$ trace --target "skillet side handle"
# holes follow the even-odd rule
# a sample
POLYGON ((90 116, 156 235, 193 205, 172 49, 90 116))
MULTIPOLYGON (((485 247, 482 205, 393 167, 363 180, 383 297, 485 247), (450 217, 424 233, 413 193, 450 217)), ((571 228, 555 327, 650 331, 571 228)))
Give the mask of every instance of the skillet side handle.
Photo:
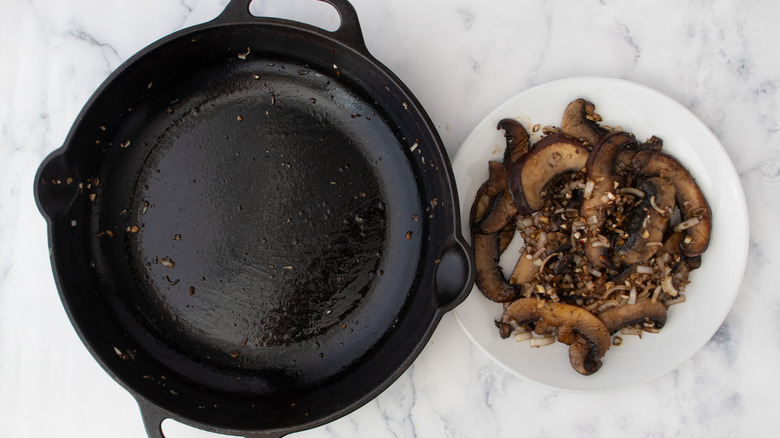
MULTIPOLYGON (((163 409, 144 399, 139 396, 135 398, 139 406, 146 433, 149 438, 166 438, 162 428, 163 421, 172 416, 163 409)), ((236 436, 242 435, 246 438, 280 438, 284 436, 284 433, 277 431, 254 431, 244 432, 230 430, 232 431, 217 431, 236 436)))
POLYGON ((165 438, 162 428, 162 422, 169 417, 167 412, 148 401, 138 396, 136 399, 140 409, 142 418, 146 433, 149 438, 165 438))
POLYGON ((452 243, 438 259, 435 277, 435 291, 440 308, 445 312, 450 311, 464 300, 473 287, 475 272, 475 264, 472 249, 461 239, 455 239, 452 243))
MULTIPOLYGON (((369 54, 363 38, 356 10, 347 0, 318 0, 329 4, 335 8, 339 15, 341 23, 338 29, 332 32, 313 26, 283 19, 254 16, 250 11, 249 7, 253 0, 231 0, 224 10, 213 22, 220 24, 239 23, 262 23, 271 24, 284 22, 295 27, 304 27, 308 30, 313 30, 336 39, 351 48, 364 54, 369 54)), ((275 0, 282 2, 283 0, 275 0)))
POLYGON ((34 186, 34 193, 36 205, 43 216, 52 222, 68 210, 77 197, 79 191, 78 186, 81 180, 76 168, 70 164, 61 150, 56 150, 44 159, 36 174, 34 186))

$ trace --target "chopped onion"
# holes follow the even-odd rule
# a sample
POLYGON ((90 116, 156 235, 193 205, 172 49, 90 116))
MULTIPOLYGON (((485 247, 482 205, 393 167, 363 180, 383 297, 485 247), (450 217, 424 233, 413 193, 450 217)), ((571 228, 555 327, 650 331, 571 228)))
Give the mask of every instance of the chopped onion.
POLYGON ((637 295, 637 291, 636 287, 632 287, 629 292, 629 297, 627 303, 628 305, 632 305, 636 304, 637 295))
POLYGON ((557 256, 561 256, 562 253, 559 252, 551 254, 544 259, 539 267, 539 268, 540 273, 544 268, 548 261, 552 258, 557 256))
POLYGON ((602 299, 607 299, 613 292, 618 291, 622 291, 626 290, 626 287, 622 285, 618 285, 612 287, 608 289, 607 290, 602 297, 602 299))
POLYGON ((662 291, 662 286, 657 286, 654 291, 651 297, 651 302, 654 303, 657 301, 658 297, 662 291))
POLYGON ((533 338, 535 337, 530 338, 530 346, 533 347, 540 347, 544 346, 549 345, 555 342, 555 337, 551 336, 544 336, 546 337, 533 338))
POLYGON ((641 337, 642 331, 642 329, 635 327, 625 327, 620 330, 621 334, 626 335, 636 335, 641 337))
POLYGON ((663 302, 667 307, 672 305, 681 303, 685 302, 685 295, 681 294, 680 294, 675 298, 666 300, 663 302))
POLYGON ((663 278, 662 283, 662 287, 664 292, 673 297, 678 295, 679 291, 675 287, 673 281, 673 277, 670 275, 668 275, 663 278))
POLYGON ((520 342, 528 340, 532 338, 531 332, 519 332, 514 334, 514 339, 518 342, 520 342))
POLYGON ((594 188, 596 183, 592 180, 588 180, 585 185, 583 192, 583 195, 584 199, 589 199, 592 197, 594 188))
POLYGON ((646 194, 644 192, 638 189, 629 187, 625 187, 617 190, 618 195, 619 194, 630 194, 635 196, 639 198, 643 198, 646 194))
POLYGON ((639 274, 651 274, 655 271, 652 267, 644 265, 638 265, 635 271, 639 274))
POLYGON ((694 226, 700 223, 700 219, 697 217, 693 217, 676 225, 673 229, 675 232, 679 232, 685 230, 694 226))
POLYGON ((653 209, 657 211, 659 213, 663 215, 664 215, 668 212, 667 211, 658 206, 655 200, 655 196, 651 196, 650 199, 650 203, 653 209))

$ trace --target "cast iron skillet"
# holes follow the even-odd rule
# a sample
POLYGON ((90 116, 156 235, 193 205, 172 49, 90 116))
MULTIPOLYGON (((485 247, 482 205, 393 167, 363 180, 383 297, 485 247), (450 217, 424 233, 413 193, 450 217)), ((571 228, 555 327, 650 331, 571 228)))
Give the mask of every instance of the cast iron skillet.
POLYGON ((391 384, 421 352, 443 313, 460 303, 473 283, 473 261, 460 229, 455 187, 445 150, 431 122, 409 90, 365 49, 355 10, 344 0, 325 0, 339 11, 342 26, 333 33, 301 23, 251 16, 248 0, 233 0, 216 20, 175 33, 147 47, 116 70, 89 100, 61 148, 45 159, 36 176, 36 201, 48 224, 52 266, 64 307, 83 342, 105 370, 138 400, 148 435, 162 438, 161 422, 168 417, 209 431, 249 436, 277 436, 322 424, 357 409, 391 384))

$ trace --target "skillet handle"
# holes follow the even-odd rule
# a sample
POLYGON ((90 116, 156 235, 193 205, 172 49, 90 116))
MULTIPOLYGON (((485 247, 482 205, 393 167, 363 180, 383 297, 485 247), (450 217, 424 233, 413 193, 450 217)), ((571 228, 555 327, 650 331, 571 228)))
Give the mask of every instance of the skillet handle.
POLYGON ((461 239, 454 239, 438 260, 435 276, 435 291, 440 308, 445 312, 451 310, 463 301, 471 290, 474 284, 475 268, 473 253, 470 247, 461 239))
POLYGON ((339 15, 341 23, 338 29, 332 32, 310 25, 280 18, 260 17, 254 15, 250 12, 249 7, 253 0, 231 0, 220 15, 213 21, 217 24, 249 23, 272 24, 284 23, 287 25, 326 35, 337 40, 351 48, 364 54, 369 54, 363 38, 356 10, 347 0, 318 0, 329 4, 335 8, 339 15))
POLYGON ((169 417, 168 413, 150 402, 140 397, 136 397, 139 406, 145 430, 149 438, 165 438, 162 429, 162 422, 169 417))
MULTIPOLYGON (((166 438, 162 428, 163 421, 172 416, 168 412, 139 396, 135 398, 139 406, 141 413, 146 433, 149 438, 166 438)), ((284 436, 284 433, 276 431, 250 431, 248 432, 238 432, 246 438, 280 438, 284 436)), ((236 431, 223 431, 235 435, 236 431)))

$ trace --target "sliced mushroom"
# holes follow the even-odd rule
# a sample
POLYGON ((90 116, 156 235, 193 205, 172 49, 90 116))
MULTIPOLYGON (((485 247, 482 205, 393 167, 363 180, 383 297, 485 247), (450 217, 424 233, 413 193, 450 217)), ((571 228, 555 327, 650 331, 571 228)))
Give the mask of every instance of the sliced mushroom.
POLYGON ((504 227, 499 233, 499 254, 503 254, 510 244, 514 237, 516 233, 516 226, 514 222, 511 222, 504 227))
POLYGON ((508 282, 513 285, 520 285, 532 281, 539 270, 539 268, 534 262, 535 260, 532 255, 528 251, 524 251, 518 259, 508 282))
MULTIPOLYGON (((540 267, 537 263, 537 260, 543 260, 555 253, 568 252, 571 248, 571 244, 570 240, 566 234, 559 232, 550 232, 546 234, 543 250, 535 259, 528 246, 518 259, 508 282, 513 285, 521 285, 532 281, 534 277, 539 271, 540 267)), ((565 269, 562 265, 560 268, 565 269)))
POLYGON ((661 245, 664 234, 669 225, 675 204, 675 187, 667 179, 659 177, 648 178, 638 181, 637 188, 646 194, 641 202, 633 207, 629 214, 625 232, 628 236, 624 243, 615 248, 622 262, 631 264, 643 262, 651 258, 661 245))
POLYGON ((663 144, 663 140, 653 135, 651 138, 644 142, 639 144, 635 147, 628 147, 620 151, 616 160, 615 169, 615 173, 621 176, 627 176, 631 170, 631 164, 637 152, 642 150, 657 151, 661 151, 663 144))
POLYGON ((488 213, 484 217, 478 226, 483 233, 492 233, 500 231, 508 224, 509 224, 517 212, 515 205, 509 193, 508 189, 504 189, 497 197, 488 213))
POLYGON ((570 362, 576 371, 584 375, 590 375, 601 367, 601 360, 610 345, 610 336, 603 322, 586 310, 577 306, 560 303, 540 302, 533 298, 521 298, 508 305, 502 315, 501 322, 506 325, 518 325, 528 327, 533 327, 535 332, 539 334, 554 332, 560 342, 570 345, 570 362))
POLYGON ((561 129, 564 134, 574 138, 583 140, 591 145, 595 145, 599 139, 608 132, 597 124, 600 118, 595 112, 595 105, 585 99, 579 98, 570 103, 566 108, 563 114, 561 125, 561 129))
POLYGON ((545 199, 542 192, 555 177, 568 172, 579 171, 584 168, 589 153, 587 148, 579 141, 566 136, 560 133, 547 136, 535 144, 532 150, 523 156, 518 162, 513 165, 509 175, 508 186, 517 211, 521 214, 528 214, 538 210, 543 206, 545 199))
POLYGON ((614 172, 618 155, 622 149, 637 145, 634 135, 626 132, 618 131, 604 135, 591 152, 586 163, 586 184, 590 189, 583 198, 580 208, 580 215, 585 218, 588 225, 588 236, 585 246, 585 254, 589 261, 598 268, 604 268, 609 266, 608 253, 608 246, 602 244, 601 231, 604 219, 614 200, 614 192, 619 178, 614 172))
POLYGON ((685 256, 697 256, 705 251, 709 243, 711 227, 711 211, 707 202, 700 189, 691 175, 676 159, 664 153, 651 151, 639 151, 633 159, 632 165, 640 175, 648 177, 658 176, 667 178, 675 187, 676 203, 680 210, 683 222, 688 226, 685 228, 686 236, 680 247, 685 256))
POLYGON ((530 150, 530 137, 527 131, 521 123, 513 119, 505 118, 498 122, 497 129, 505 131, 506 145, 504 156, 504 164, 509 168, 530 150))
POLYGON ((509 302, 516 298, 519 293, 519 289, 509 283, 504 276, 499 265, 499 233, 491 234, 473 234, 473 241, 475 254, 476 276, 475 283, 484 296, 493 301, 498 302, 509 302))
POLYGON ((492 210, 495 209, 501 198, 501 194, 506 190, 507 172, 503 163, 495 161, 490 161, 488 178, 479 188, 470 212, 470 224, 473 232, 482 233, 486 233, 482 229, 482 223, 489 215, 492 210))
MULTIPOLYGON (((502 119, 498 124, 497 129, 501 129, 505 130, 506 145, 503 161, 505 168, 508 169, 528 151, 530 147, 530 137, 522 124, 513 119, 502 119)), ((507 185, 505 180, 502 186, 504 191, 495 200, 493 206, 485 216, 479 225, 481 232, 488 233, 497 232, 508 224, 517 212, 515 205, 508 190, 506 190, 507 185)))
POLYGON ((701 256, 688 257, 681 254, 681 250, 680 246, 685 238, 685 231, 671 233, 666 239, 663 246, 656 252, 656 257, 662 257, 668 253, 675 261, 672 267, 674 285, 678 288, 683 284, 687 282, 690 272, 701 267, 701 256))
POLYGON ((603 322, 610 334, 614 334, 622 328, 639 323, 649 322, 653 322, 656 328, 661 328, 665 325, 667 314, 665 305, 659 301, 652 301, 648 299, 642 301, 638 301, 636 304, 610 308, 596 315, 597 318, 603 322))

